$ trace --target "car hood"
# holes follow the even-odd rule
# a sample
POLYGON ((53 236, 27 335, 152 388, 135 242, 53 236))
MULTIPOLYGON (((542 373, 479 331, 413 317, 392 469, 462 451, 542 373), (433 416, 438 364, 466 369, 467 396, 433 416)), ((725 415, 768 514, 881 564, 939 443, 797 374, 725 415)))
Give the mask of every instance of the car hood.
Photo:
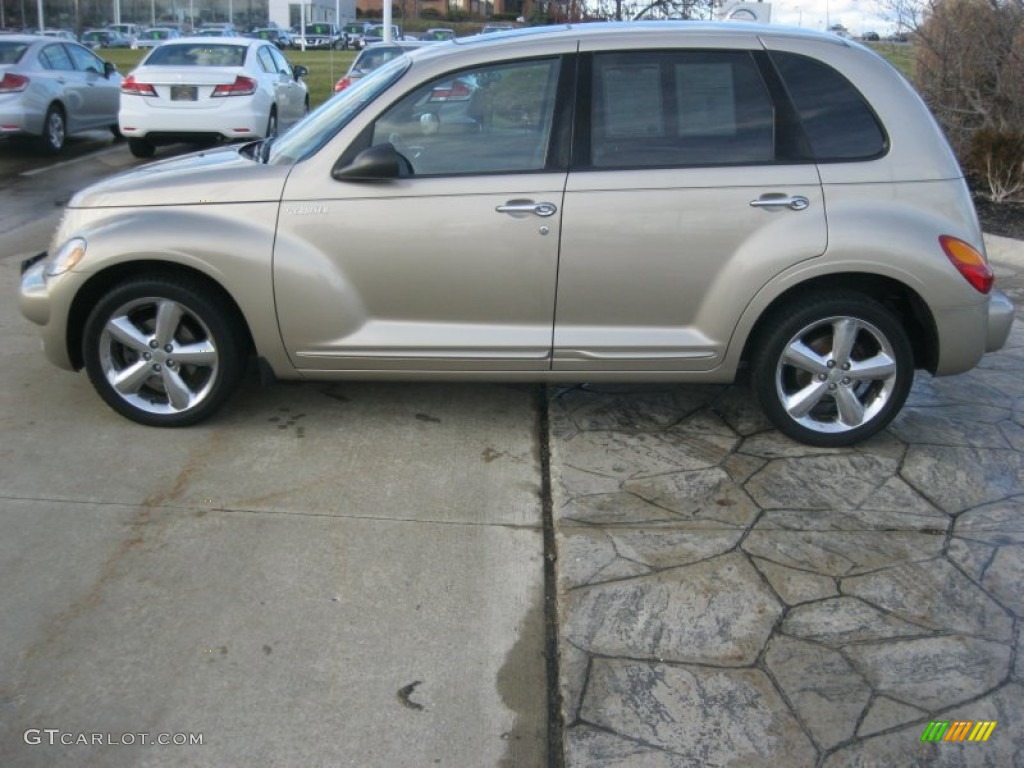
POLYGON ((289 166, 265 165, 250 158, 238 145, 196 153, 153 163, 116 175, 85 188, 76 194, 69 203, 68 208, 134 207, 263 202, 280 200, 284 184, 290 170, 289 166))

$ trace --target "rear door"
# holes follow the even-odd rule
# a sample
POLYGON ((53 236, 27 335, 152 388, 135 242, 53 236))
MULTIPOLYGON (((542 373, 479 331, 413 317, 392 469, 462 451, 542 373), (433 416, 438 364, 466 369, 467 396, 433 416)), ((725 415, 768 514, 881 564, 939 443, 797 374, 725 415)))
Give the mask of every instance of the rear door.
POLYGON ((772 78, 760 51, 726 48, 715 50, 606 51, 584 56, 573 164, 566 188, 554 345, 553 370, 711 370, 721 362, 738 318, 753 295, 775 274, 797 262, 820 255, 826 248, 826 222, 818 173, 814 164, 798 159, 804 153, 787 110, 776 103, 772 78))

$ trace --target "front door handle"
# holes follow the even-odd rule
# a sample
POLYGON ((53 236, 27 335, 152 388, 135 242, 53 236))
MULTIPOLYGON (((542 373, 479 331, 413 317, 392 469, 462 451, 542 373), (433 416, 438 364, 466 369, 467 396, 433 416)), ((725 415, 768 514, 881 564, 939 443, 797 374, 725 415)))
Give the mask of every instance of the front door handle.
POLYGON ((514 216, 522 214, 532 214, 541 217, 549 217, 553 215, 557 212, 557 206, 549 202, 535 202, 531 200, 510 200, 505 205, 500 205, 495 208, 496 212, 509 214, 514 216))
POLYGON ((784 207, 796 211, 804 210, 809 207, 809 200, 805 197, 801 196, 769 195, 765 195, 758 199, 750 201, 750 206, 754 207, 769 208, 784 207))

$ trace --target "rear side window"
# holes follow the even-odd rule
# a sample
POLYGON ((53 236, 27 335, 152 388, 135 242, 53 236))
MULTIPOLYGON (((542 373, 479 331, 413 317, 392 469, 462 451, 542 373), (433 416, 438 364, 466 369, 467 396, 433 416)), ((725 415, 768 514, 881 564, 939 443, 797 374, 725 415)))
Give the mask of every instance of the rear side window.
POLYGON ((54 44, 46 47, 41 51, 39 56, 40 62, 45 69, 57 71, 70 71, 75 69, 69 56, 63 46, 58 44, 54 44))
POLYGON ((872 159, 885 153, 887 146, 886 137, 875 115, 860 92, 842 75, 830 66, 811 58, 794 53, 772 52, 771 57, 799 114, 816 162, 872 159))
POLYGON ((591 165, 596 168, 659 167, 695 165, 726 165, 770 162, 774 161, 774 104, 751 54, 743 51, 682 51, 641 53, 633 52, 594 55, 591 98, 591 165))

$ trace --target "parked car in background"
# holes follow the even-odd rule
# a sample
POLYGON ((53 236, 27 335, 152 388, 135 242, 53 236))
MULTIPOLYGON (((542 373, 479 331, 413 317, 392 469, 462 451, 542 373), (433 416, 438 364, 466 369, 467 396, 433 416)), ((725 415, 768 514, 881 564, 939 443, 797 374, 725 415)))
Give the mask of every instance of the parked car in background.
POLYGON ((129 48, 131 44, 127 37, 121 33, 114 30, 104 29, 94 29, 83 32, 81 42, 94 51, 103 48, 129 48))
POLYGON ((259 28, 254 30, 250 36, 257 39, 266 40, 273 43, 281 50, 288 48, 294 49, 299 47, 296 43, 294 37, 288 30, 273 27, 271 28, 259 28))
POLYGON ((106 29, 118 32, 126 37, 129 41, 129 47, 134 48, 137 37, 141 34, 142 28, 138 25, 131 23, 119 23, 107 25, 106 29))
POLYGON ((344 25, 342 29, 343 34, 347 40, 349 48, 356 50, 363 48, 365 45, 364 36, 366 32, 372 25, 367 22, 355 22, 344 25))
POLYGON ((77 39, 75 35, 71 30, 65 29, 45 29, 38 33, 43 36, 53 38, 75 42, 77 42, 77 39))
POLYGON ((419 36, 419 39, 426 42, 441 42, 453 40, 456 38, 455 30, 447 28, 431 28, 419 36))
POLYGON ((0 135, 15 137, 31 137, 41 153, 53 155, 60 152, 68 135, 99 129, 110 129, 116 137, 121 78, 114 66, 98 57, 95 53, 79 43, 41 36, 3 35, 0 41, 0 135))
POLYGON ((873 31, 866 31, 861 36, 861 40, 869 42, 876 42, 880 40, 880 37, 878 33, 873 31))
POLYGON ((353 61, 347 73, 335 83, 334 92, 340 92, 371 72, 407 52, 423 46, 425 41, 399 41, 392 43, 373 43, 363 48, 353 61))
POLYGON ((516 28, 514 24, 503 22, 493 22, 484 25, 478 34, 489 34, 499 32, 508 31, 516 28))
POLYGON ((133 156, 145 158, 152 156, 157 145, 178 142, 207 143, 274 136, 300 119, 309 109, 308 89, 302 79, 308 73, 304 66, 293 67, 274 44, 266 41, 240 37, 191 37, 167 42, 153 49, 123 82, 119 123, 133 156))
MULTIPOLYGON (((371 24, 366 29, 363 35, 363 47, 369 46, 384 41, 384 33, 385 29, 384 25, 376 24, 371 24)), ((398 25, 391 25, 391 42, 400 41, 404 41, 403 35, 401 29, 398 25)))
POLYGON ((179 39, 181 36, 177 29, 164 27, 151 27, 142 31, 136 42, 136 48, 151 48, 171 40, 179 39))
POLYGON ((239 38, 243 36, 235 29, 227 27, 203 27, 195 32, 193 36, 211 38, 215 37, 234 38, 239 38))
POLYGON ((306 24, 304 38, 301 30, 295 38, 297 46, 309 49, 333 49, 340 50, 344 47, 344 33, 338 25, 331 23, 315 22, 306 24))
POLYGON ((563 25, 457 45, 425 45, 382 65, 277 139, 182 157, 107 179, 75 195, 47 255, 25 266, 20 295, 22 314, 42 328, 45 353, 60 368, 85 369, 98 393, 117 412, 144 425, 183 426, 211 416, 235 389, 253 356, 279 378, 315 380, 409 378, 562 382, 732 382, 742 369, 768 418, 782 434, 816 446, 851 446, 883 429, 902 408, 918 368, 939 376, 964 372, 1007 342, 1014 305, 995 289, 969 187, 942 131, 913 87, 879 55, 830 34, 760 24, 667 22, 563 25), (467 87, 454 94, 487 129, 451 133, 422 106, 460 81, 467 87))

